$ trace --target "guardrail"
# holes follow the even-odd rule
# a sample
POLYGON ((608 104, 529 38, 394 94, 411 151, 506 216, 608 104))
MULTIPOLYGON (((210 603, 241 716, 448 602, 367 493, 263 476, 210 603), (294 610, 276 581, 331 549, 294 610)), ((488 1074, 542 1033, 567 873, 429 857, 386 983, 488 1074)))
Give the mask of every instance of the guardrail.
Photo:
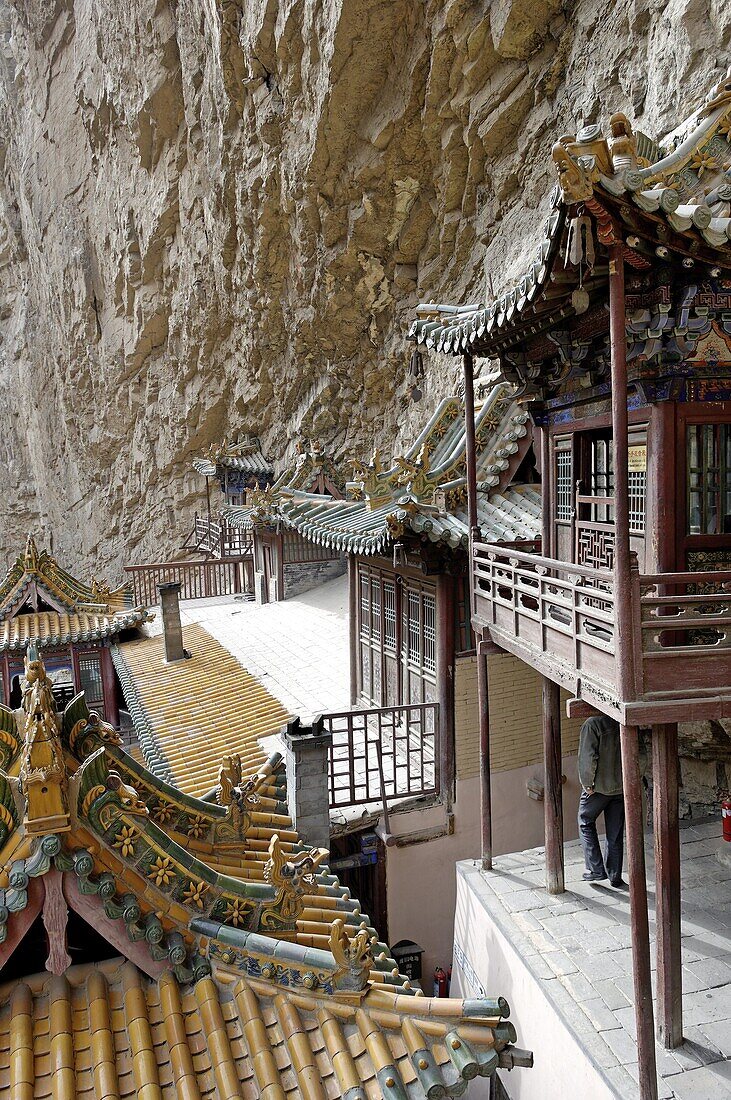
MULTIPOLYGON (((618 698, 616 608, 613 572, 544 557, 493 544, 473 544, 473 594, 477 625, 488 628, 495 641, 547 675, 556 675, 566 687, 588 686, 598 697, 618 698)), ((639 575, 633 554, 631 585, 621 597, 631 602, 632 632, 626 643, 634 672, 633 700, 700 698, 729 687, 731 660, 731 570, 639 575)))
POLYGON ((253 559, 248 556, 237 556, 200 561, 171 562, 126 566, 125 571, 128 575, 132 588, 134 605, 148 607, 157 603, 159 599, 157 588, 160 583, 176 582, 181 584, 180 599, 191 600, 253 592, 253 559))
POLYGON ((369 804, 387 806, 407 798, 439 794, 440 789, 438 741, 439 731, 439 703, 426 703, 400 706, 362 709, 322 715, 317 724, 319 730, 331 734, 332 740, 329 756, 329 802, 331 810, 369 804))
POLYGON ((206 516, 195 514, 193 530, 186 540, 185 548, 221 558, 246 556, 252 554, 252 537, 250 532, 230 526, 225 519, 210 519, 206 516))

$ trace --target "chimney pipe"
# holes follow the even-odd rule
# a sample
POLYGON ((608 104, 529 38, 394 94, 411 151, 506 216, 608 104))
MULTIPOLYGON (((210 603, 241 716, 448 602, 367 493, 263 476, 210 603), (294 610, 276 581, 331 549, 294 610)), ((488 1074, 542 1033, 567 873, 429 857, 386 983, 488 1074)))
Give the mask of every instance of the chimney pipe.
POLYGON ((179 601, 181 585, 179 582, 167 582, 158 585, 163 630, 166 662, 170 663, 182 660, 186 656, 183 644, 182 630, 179 601))

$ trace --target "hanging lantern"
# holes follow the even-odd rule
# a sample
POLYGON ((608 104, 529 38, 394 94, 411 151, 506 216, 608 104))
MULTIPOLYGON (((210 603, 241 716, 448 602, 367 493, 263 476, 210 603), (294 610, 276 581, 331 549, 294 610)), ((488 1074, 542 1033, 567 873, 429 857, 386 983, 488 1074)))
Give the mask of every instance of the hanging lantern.
POLYGON ((418 381, 424 377, 425 371, 422 354, 416 347, 412 352, 410 358, 408 372, 408 377, 410 384, 410 397, 415 402, 419 402, 424 394, 418 381))
POLYGON ((424 377, 425 372, 422 355, 418 348, 414 348, 411 354, 409 365, 409 376, 416 381, 417 380, 424 377))

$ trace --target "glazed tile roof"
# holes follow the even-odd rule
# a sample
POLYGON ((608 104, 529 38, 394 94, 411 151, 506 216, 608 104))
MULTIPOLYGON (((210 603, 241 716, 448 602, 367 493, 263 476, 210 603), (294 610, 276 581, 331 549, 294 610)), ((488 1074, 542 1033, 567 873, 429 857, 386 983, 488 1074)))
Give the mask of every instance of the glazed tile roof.
POLYGON ((132 715, 149 736, 143 747, 154 770, 185 793, 200 797, 215 785, 222 757, 233 754, 241 756, 244 776, 254 775, 266 759, 258 740, 278 732, 290 716, 282 705, 215 639, 200 624, 186 627, 185 646, 191 656, 190 660, 169 665, 164 662, 164 642, 162 636, 143 638, 125 643, 115 651, 114 657, 128 704, 138 711, 132 715))
MULTIPOLYGON (((578 220, 588 214, 597 226, 599 241, 605 245, 612 240, 611 213, 616 209, 627 230, 625 259, 639 271, 648 268, 654 256, 664 260, 674 251, 685 258, 690 270, 698 259, 731 268, 731 79, 717 86, 702 106, 659 145, 633 129, 625 115, 613 114, 606 139, 599 125, 583 126, 575 137, 563 137, 554 145, 552 154, 559 181, 550 197, 550 210, 536 253, 520 279, 494 301, 459 305, 422 303, 408 335, 417 342, 446 353, 488 355, 498 353, 507 334, 520 325, 527 336, 539 331, 542 312, 559 321, 577 312, 568 298, 576 282, 562 264, 554 266, 560 248, 565 252, 567 264, 576 262, 579 239, 585 228, 578 220), (567 292, 561 300, 562 283, 567 292)), ((592 276, 593 257, 585 255, 587 276, 592 276)), ((595 274, 600 280, 606 273, 598 262, 595 274)))
POLYGON ((53 646, 96 641, 115 637, 124 631, 134 628, 146 620, 148 616, 143 608, 110 615, 80 613, 64 614, 45 612, 18 615, 11 619, 0 621, 0 652, 25 650, 30 642, 34 641, 44 646, 53 646))
POLYGON ((227 469, 269 477, 273 474, 272 463, 264 456, 258 437, 245 436, 238 440, 224 440, 221 444, 212 446, 207 455, 193 460, 193 466, 201 474, 211 477, 227 469))
MULTIPOLYGON (((411 448, 389 468, 384 468, 377 453, 369 464, 357 464, 357 480, 348 487, 350 499, 336 500, 326 494, 307 494, 289 484, 279 483, 260 495, 254 508, 227 507, 224 513, 233 526, 249 528, 259 522, 278 522, 299 532, 304 538, 337 551, 379 554, 406 529, 453 549, 469 543, 466 493, 464 420, 460 402, 456 397, 443 400, 411 448)), ((478 518, 484 537, 490 541, 510 542, 536 539, 540 533, 540 491, 532 485, 510 485, 511 476, 531 442, 527 416, 513 400, 510 386, 492 381, 485 384, 484 402, 477 412, 475 425, 478 457, 478 518)))
POLYGON ((91 642, 113 637, 144 622, 148 616, 144 609, 130 607, 129 588, 125 586, 113 591, 94 579, 89 586, 63 569, 47 551, 38 552, 33 536, 29 535, 24 552, 20 554, 0 583, 0 651, 24 650, 32 640, 44 645, 59 645, 71 642, 91 642), (45 604, 54 610, 38 610, 45 604), (26 606, 33 608, 32 612, 21 611, 26 606))
MULTIPOLYGON (((261 1100, 401 1098, 459 1095, 469 1077, 488 1074, 501 1060, 483 1016, 471 1020, 463 1002, 433 1002, 372 992, 358 1005, 341 1004, 303 991, 293 994, 270 982, 225 976, 203 977, 191 988, 181 989, 169 972, 152 981, 130 963, 120 960, 72 968, 64 976, 42 975, 0 991, 0 1092, 19 1100, 46 1096, 162 1100, 201 1100, 205 1097, 257 1097, 261 1100)), ((507 1036, 514 1032, 508 1022, 497 1024, 507 1036)), ((508 1066, 515 1056, 507 1052, 501 1061, 508 1066)))
POLYGON ((503 1000, 431 1000, 411 990, 358 904, 327 870, 327 851, 303 847, 269 794, 281 780, 281 761, 271 757, 251 779, 224 773, 211 801, 201 801, 172 789, 125 753, 116 732, 88 711, 82 694, 56 716, 50 684, 38 655, 32 652, 21 718, 0 706, 4 765, 23 782, 18 789, 0 772, 0 941, 16 944, 41 908, 49 939, 48 973, 0 986, 0 1090, 21 1100, 33 1097, 152 1098, 254 1097, 307 1100, 317 1097, 388 1100, 462 1094, 469 1079, 531 1062, 531 1055, 511 1047, 516 1035, 503 1000), (128 959, 69 968, 65 926, 67 908, 72 908, 128 959), (284 827, 269 838, 263 876, 252 873, 264 821, 284 827), (43 789, 31 780, 43 767, 43 789))

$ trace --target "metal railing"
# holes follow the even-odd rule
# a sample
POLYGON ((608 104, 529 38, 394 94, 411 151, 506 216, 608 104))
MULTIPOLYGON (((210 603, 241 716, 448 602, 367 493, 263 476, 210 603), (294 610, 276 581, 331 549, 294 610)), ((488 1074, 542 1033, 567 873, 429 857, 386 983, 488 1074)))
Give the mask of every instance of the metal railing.
POLYGON ((400 706, 362 709, 322 715, 318 721, 318 730, 331 734, 332 740, 329 756, 329 802, 331 810, 370 804, 386 806, 405 799, 439 794, 439 703, 425 703, 400 706))
POLYGON ((159 601, 158 584, 175 581, 181 585, 180 599, 191 600, 253 592, 253 558, 240 556, 190 562, 184 561, 125 566, 132 588, 134 606, 152 606, 159 601))

